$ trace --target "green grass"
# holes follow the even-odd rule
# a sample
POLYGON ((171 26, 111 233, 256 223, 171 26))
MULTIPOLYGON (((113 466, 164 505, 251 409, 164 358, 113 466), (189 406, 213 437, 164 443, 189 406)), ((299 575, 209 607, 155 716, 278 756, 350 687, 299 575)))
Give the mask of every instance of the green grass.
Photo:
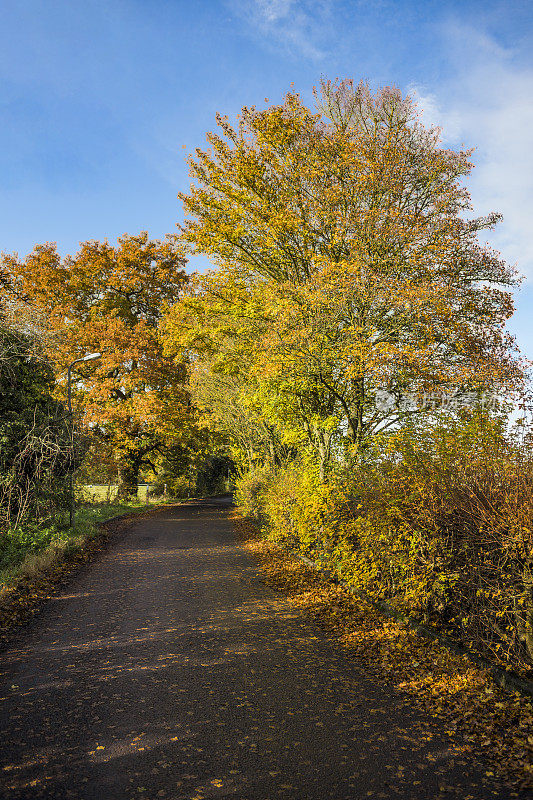
POLYGON ((29 521, 22 526, 6 531, 0 538, 0 589, 9 587, 22 577, 34 576, 41 572, 58 560, 82 548, 91 539, 99 533, 97 523, 118 515, 136 510, 140 511, 149 507, 138 501, 133 502, 118 502, 91 504, 84 504, 76 509, 75 524, 71 529, 66 527, 68 516, 52 525, 29 521))
MULTIPOLYGON (((116 502, 116 497, 118 490, 118 484, 85 484, 77 487, 76 492, 77 496, 79 496, 81 501, 100 503, 101 502, 112 503, 116 502)), ((138 486, 137 495, 139 501, 143 502, 147 502, 147 495, 152 485, 142 484, 138 486)))

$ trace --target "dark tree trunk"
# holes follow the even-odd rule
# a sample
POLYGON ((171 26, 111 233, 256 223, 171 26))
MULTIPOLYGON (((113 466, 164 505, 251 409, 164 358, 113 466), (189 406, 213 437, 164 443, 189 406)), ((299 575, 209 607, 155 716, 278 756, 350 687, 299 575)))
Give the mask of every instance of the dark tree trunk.
POLYGON ((119 465, 118 476, 118 492, 117 497, 122 500, 127 500, 136 499, 138 487, 138 477, 140 465, 136 462, 128 461, 119 465))

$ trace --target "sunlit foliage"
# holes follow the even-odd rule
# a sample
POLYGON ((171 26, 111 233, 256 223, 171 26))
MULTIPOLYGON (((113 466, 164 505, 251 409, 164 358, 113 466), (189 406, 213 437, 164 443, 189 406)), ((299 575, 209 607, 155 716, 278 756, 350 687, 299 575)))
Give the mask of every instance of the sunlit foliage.
POLYGON ((471 172, 470 153, 442 148, 437 129, 426 129, 418 120, 412 101, 390 87, 373 94, 365 84, 323 82, 317 97, 317 114, 305 107, 297 95, 288 94, 283 105, 260 110, 244 107, 236 127, 219 115, 220 134, 208 134, 209 150, 198 150, 190 163, 193 182, 189 195, 181 195, 188 215, 181 238, 216 261, 218 270, 199 277, 190 297, 173 308, 167 326, 170 337, 202 359, 206 353, 213 354, 208 371, 231 377, 246 395, 252 393, 261 418, 272 422, 278 440, 314 450, 323 478, 335 452, 363 450, 377 431, 401 423, 414 412, 427 410, 421 398, 437 391, 463 397, 467 392, 520 387, 521 371, 504 324, 514 309, 507 287, 518 282, 514 270, 478 240, 479 232, 496 224, 498 215, 469 219, 470 201, 462 180, 471 172), (384 405, 378 401, 385 390, 390 401, 384 405))
POLYGON ((164 241, 152 241, 144 231, 136 236, 123 235, 115 248, 106 242, 91 241, 83 243, 77 255, 61 259, 54 244, 38 245, 24 260, 5 255, 2 260, 4 272, 11 277, 13 295, 19 303, 27 302, 46 317, 49 333, 47 350, 59 376, 64 376, 68 363, 91 352, 101 352, 101 358, 78 366, 75 375, 75 396, 79 402, 85 425, 112 447, 119 472, 121 489, 124 494, 134 493, 139 472, 163 446, 170 427, 179 438, 187 412, 187 400, 183 387, 184 370, 179 364, 163 355, 158 326, 164 307, 177 299, 186 280, 184 268, 186 262, 181 248, 173 236, 164 241))
POLYGON ((243 473, 237 488, 240 507, 263 522, 277 541, 313 554, 357 587, 444 626, 504 662, 524 666, 532 657, 531 576, 532 470, 527 441, 513 442, 485 401, 499 393, 517 397, 526 384, 525 367, 505 326, 514 309, 509 289, 519 282, 516 271, 478 237, 499 222, 497 213, 475 219, 465 181, 472 169, 471 151, 444 149, 437 129, 422 126, 412 100, 391 87, 372 93, 366 84, 322 81, 313 111, 290 93, 281 106, 243 109, 236 125, 219 115, 219 133, 208 134, 209 147, 190 159, 192 187, 182 198, 188 217, 182 227, 182 240, 214 260, 218 269, 196 277, 165 319, 167 347, 190 360, 192 392, 211 421, 229 436, 243 473))
POLYGON ((533 529, 533 457, 527 433, 506 434, 504 419, 477 412, 462 412, 459 416, 444 418, 432 426, 420 425, 383 437, 365 463, 353 463, 349 471, 337 470, 325 484, 308 464, 291 464, 280 470, 254 470, 240 480, 237 499, 244 512, 260 520, 274 540, 306 554, 376 600, 385 599, 399 610, 447 628, 455 636, 507 666, 529 670, 533 655, 532 533, 533 529))

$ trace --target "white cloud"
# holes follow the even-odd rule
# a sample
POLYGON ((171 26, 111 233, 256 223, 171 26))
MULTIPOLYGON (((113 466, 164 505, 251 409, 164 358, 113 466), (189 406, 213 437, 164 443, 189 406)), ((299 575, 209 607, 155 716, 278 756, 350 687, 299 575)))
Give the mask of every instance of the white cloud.
POLYGON ((468 29, 450 26, 444 31, 448 52, 454 66, 452 78, 436 90, 419 85, 412 87, 422 110, 422 121, 441 126, 444 142, 452 146, 476 147, 473 157, 475 165, 469 184, 475 213, 480 215, 492 211, 501 212, 505 218, 488 240, 500 250, 507 261, 514 263, 529 281, 533 281, 533 120, 533 70, 520 65, 515 53, 505 50, 487 36, 468 29))
POLYGON ((282 47, 295 55, 303 56, 314 61, 322 60, 326 54, 321 44, 324 40, 324 35, 329 26, 333 0, 228 0, 228 4, 232 11, 246 23, 250 29, 268 45, 274 44, 282 47))
POLYGON ((282 19, 286 19, 289 15, 291 10, 294 6, 294 0, 256 0, 255 6, 255 10, 258 15, 263 17, 268 23, 275 23, 282 19))

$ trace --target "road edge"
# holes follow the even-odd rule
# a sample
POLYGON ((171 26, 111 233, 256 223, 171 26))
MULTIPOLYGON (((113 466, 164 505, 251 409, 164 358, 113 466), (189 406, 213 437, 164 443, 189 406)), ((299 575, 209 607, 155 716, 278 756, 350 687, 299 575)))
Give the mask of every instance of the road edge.
POLYGON ((22 627, 29 623, 44 607, 48 601, 58 596, 68 583, 80 573, 83 568, 93 563, 109 546, 116 536, 126 531, 130 521, 150 516, 170 504, 159 504, 153 507, 137 509, 94 523, 97 533, 84 541, 76 550, 70 551, 57 548, 50 564, 47 568, 33 576, 22 576, 0 596, 0 649, 3 649, 12 636, 22 627))

